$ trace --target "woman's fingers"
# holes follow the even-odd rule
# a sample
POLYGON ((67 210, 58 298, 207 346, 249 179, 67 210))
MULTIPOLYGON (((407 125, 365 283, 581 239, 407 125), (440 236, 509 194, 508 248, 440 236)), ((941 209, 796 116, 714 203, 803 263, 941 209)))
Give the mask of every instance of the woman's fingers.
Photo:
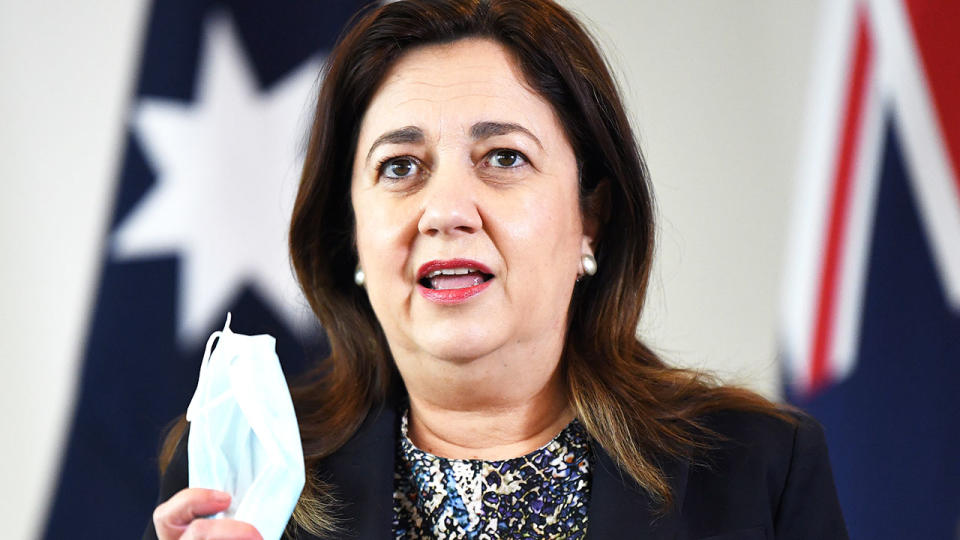
POLYGON ((195 519, 180 538, 181 540, 263 540, 262 537, 254 526, 245 522, 228 519, 195 519))
POLYGON ((211 515, 227 509, 230 503, 230 495, 221 491, 198 488, 186 488, 177 493, 154 510, 153 519, 156 531, 160 540, 172 540, 181 538, 188 527, 196 518, 211 515))

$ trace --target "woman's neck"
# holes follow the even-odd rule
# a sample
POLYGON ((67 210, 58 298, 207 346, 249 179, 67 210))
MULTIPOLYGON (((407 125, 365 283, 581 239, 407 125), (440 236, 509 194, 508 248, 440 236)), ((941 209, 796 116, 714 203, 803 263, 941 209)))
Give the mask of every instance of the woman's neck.
POLYGON ((524 455, 543 446, 558 434, 574 417, 556 368, 539 388, 529 380, 502 381, 508 386, 477 388, 468 381, 448 387, 442 392, 433 393, 418 391, 424 389, 407 386, 410 399, 408 435, 416 447, 435 455, 455 459, 503 460, 524 455))

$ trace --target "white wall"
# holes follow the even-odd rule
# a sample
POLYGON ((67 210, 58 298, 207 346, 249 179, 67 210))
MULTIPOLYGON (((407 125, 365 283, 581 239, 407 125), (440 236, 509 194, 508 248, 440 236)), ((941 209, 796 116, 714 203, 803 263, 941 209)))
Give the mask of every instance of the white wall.
POLYGON ((139 46, 140 21, 146 4, 141 0, 46 0, 39 2, 1 1, 0 8, 0 192, 0 354, 3 372, 0 403, 3 413, 0 511, 1 537, 15 539, 39 536, 39 529, 70 410, 81 345, 99 262, 98 255, 117 168, 123 116, 139 46))
POLYGON ((818 4, 810 1, 664 2, 657 1, 629 2, 629 13, 613 2, 570 0, 564 2, 585 16, 621 76, 622 86, 651 169, 659 210, 659 240, 654 279, 640 333, 668 358, 682 365, 708 368, 730 382, 743 384, 770 396, 779 396, 776 344, 781 274, 807 86, 818 4))
MULTIPOLYGON (((652 171, 660 212, 660 239, 655 279, 641 333, 664 354, 682 364, 708 368, 769 395, 777 395, 776 320, 784 246, 818 3, 804 1, 672 2, 657 1, 567 0, 563 3, 586 15, 619 74, 652 171)), ((108 0, 23 2, 0 0, 0 284, 0 358, 4 364, 0 404, 4 412, 1 517, 5 539, 37 536, 70 408, 99 260, 98 255, 118 165, 124 112, 137 58, 145 0, 108 0)))

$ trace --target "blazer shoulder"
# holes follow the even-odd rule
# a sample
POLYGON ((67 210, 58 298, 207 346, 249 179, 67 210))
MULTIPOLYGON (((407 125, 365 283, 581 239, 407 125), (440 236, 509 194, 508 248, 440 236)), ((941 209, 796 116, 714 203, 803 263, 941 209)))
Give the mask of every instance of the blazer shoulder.
POLYGON ((779 498, 777 491, 783 489, 793 468, 809 460, 828 462, 826 442, 823 427, 814 418, 800 411, 784 408, 782 416, 752 411, 726 410, 713 413, 704 418, 704 425, 715 435, 708 441, 709 449, 699 461, 710 472, 721 475, 728 481, 755 477, 766 485, 771 497, 779 498))
POLYGON ((711 414, 704 418, 704 425, 716 434, 708 451, 691 468, 685 506, 688 513, 697 513, 716 505, 718 496, 724 500, 727 511, 720 522, 736 514, 739 522, 761 524, 777 538, 847 538, 833 480, 823 427, 806 413, 784 408, 784 417, 758 412, 727 410, 711 414), (711 494, 714 500, 703 498, 703 494, 711 494))
MULTIPOLYGON (((823 433, 815 420, 804 414, 788 412, 782 417, 760 412, 735 410, 723 410, 710 413, 702 418, 701 423, 710 433, 706 438, 707 449, 693 458, 691 473, 706 481, 717 480, 727 484, 745 482, 757 483, 752 487, 763 485, 773 492, 775 486, 784 486, 789 470, 798 434, 807 439, 807 433, 823 433)), ((770 492, 770 497, 776 497, 776 493, 770 492)))
POLYGON ((814 418, 798 410, 782 408, 779 416, 762 412, 737 410, 723 410, 708 414, 702 419, 705 427, 717 434, 719 439, 735 446, 755 448, 761 450, 781 447, 785 445, 791 445, 797 435, 817 437, 818 433, 822 439, 823 428, 814 418))

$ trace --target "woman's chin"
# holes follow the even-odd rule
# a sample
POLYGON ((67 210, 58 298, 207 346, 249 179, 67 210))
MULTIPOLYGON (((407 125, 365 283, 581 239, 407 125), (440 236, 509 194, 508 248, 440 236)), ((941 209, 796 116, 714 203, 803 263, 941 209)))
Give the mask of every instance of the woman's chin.
POLYGON ((430 356, 455 361, 466 361, 488 355, 510 342, 516 339, 515 331, 511 331, 516 325, 515 317, 501 309, 484 309, 461 309, 454 313, 435 313, 430 310, 416 311, 411 318, 405 333, 409 344, 430 356))
POLYGON ((441 335, 429 336, 420 342, 422 350, 430 356, 438 359, 455 363, 462 363, 469 362, 475 359, 487 356, 494 352, 502 346, 502 340, 496 338, 496 336, 486 332, 464 332, 462 333, 445 333, 441 335))
POLYGON ((471 346, 461 347, 454 346, 450 347, 439 348, 431 352, 431 356, 444 361, 455 364, 465 364, 487 356, 496 350, 489 347, 483 346, 469 347, 471 346))

